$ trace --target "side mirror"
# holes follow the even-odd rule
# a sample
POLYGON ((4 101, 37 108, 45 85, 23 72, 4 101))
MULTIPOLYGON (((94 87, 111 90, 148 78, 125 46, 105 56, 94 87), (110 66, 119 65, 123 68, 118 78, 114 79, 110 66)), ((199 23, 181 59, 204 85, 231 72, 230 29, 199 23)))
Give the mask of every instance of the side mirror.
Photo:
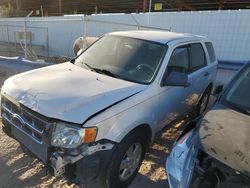
POLYGON ((190 85, 190 83, 188 81, 188 75, 186 73, 176 72, 171 72, 165 79, 164 77, 161 85, 162 86, 170 86, 185 87, 189 87, 190 85))
POLYGON ((222 92, 224 88, 224 86, 222 85, 219 85, 215 86, 213 91, 212 94, 213 95, 220 95, 222 92))

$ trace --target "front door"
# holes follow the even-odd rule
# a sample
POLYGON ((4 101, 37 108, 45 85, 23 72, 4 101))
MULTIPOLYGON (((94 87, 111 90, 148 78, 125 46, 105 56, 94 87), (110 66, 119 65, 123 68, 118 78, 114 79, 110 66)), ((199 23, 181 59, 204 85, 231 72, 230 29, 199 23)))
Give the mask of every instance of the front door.
MULTIPOLYGON (((160 94, 159 98, 160 102, 159 107, 160 107, 159 112, 159 120, 160 128, 161 128, 168 124, 177 118, 181 116, 186 113, 189 108, 189 97, 192 92, 193 79, 189 74, 189 80, 190 86, 185 88, 183 87, 170 86, 166 86, 160 87, 160 94)), ((169 61, 163 77, 164 78, 168 76, 170 72, 174 71, 175 72, 189 73, 190 59, 190 46, 188 45, 184 45, 182 46, 176 47, 173 51, 169 61)))

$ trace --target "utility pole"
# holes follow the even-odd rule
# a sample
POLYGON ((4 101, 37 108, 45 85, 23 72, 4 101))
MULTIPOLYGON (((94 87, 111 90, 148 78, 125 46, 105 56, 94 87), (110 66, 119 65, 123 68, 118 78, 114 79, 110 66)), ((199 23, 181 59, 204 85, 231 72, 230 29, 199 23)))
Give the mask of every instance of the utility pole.
POLYGON ((145 13, 147 8, 147 0, 143 0, 143 13, 145 13))
POLYGON ((62 0, 59 0, 58 4, 59 2, 59 16, 63 15, 62 14, 62 0))
POLYGON ((42 5, 40 6, 41 12, 41 16, 43 17, 44 16, 43 11, 43 6, 42 5))
POLYGON ((224 2, 226 2, 224 0, 220 0, 219 3, 219 10, 223 10, 224 6, 224 2))
POLYGON ((149 7, 149 13, 151 13, 152 5, 152 0, 150 0, 149 7))
POLYGON ((152 0, 150 0, 149 7, 148 20, 148 25, 150 25, 150 15, 152 7, 152 0))
POLYGON ((41 0, 41 1, 40 5, 41 3, 40 7, 41 11, 41 16, 43 17, 44 16, 44 12, 43 8, 44 4, 44 0, 41 0))
POLYGON ((16 6, 16 9, 20 9, 20 4, 22 3, 18 1, 20 0, 16 0, 15 2, 16 6))

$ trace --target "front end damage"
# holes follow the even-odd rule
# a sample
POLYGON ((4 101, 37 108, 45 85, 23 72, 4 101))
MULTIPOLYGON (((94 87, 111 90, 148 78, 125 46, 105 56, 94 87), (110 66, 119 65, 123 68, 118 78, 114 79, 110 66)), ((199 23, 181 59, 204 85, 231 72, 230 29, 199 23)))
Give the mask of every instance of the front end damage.
POLYGON ((107 164, 112 153, 112 150, 114 146, 114 143, 102 142, 104 143, 96 143, 82 146, 76 150, 66 150, 61 148, 57 148, 57 151, 52 152, 49 159, 49 163, 55 177, 64 177, 70 181, 70 182, 75 183, 81 184, 89 182, 94 179, 98 177, 103 170, 107 164))
POLYGON ((110 158, 115 144, 114 142, 107 140, 101 140, 97 142, 92 141, 93 137, 95 139, 95 135, 93 136, 93 132, 82 132, 82 128, 69 127, 67 132, 73 132, 76 128, 80 133, 84 133, 84 137, 77 138, 76 135, 67 135, 68 137, 72 136, 71 140, 66 139, 59 143, 57 139, 63 138, 65 131, 58 132, 59 138, 52 134, 56 129, 55 120, 43 116, 17 103, 6 96, 2 96, 1 103, 1 112, 3 127, 3 131, 9 136, 17 140, 25 151, 31 153, 47 166, 48 166, 53 175, 57 177, 63 177, 73 183, 84 184, 98 177, 102 172, 110 158), (77 147, 70 148, 68 144, 78 144, 77 147), (54 144, 52 141, 54 138, 54 144), (62 147, 59 146, 60 143, 62 147))
POLYGON ((97 152, 100 152, 112 150, 114 144, 110 143, 104 143, 102 144, 98 143, 96 144, 88 145, 84 145, 76 150, 68 151, 61 149, 61 148, 56 151, 56 152, 51 153, 50 162, 51 167, 53 168, 54 176, 58 177, 63 175, 65 172, 66 166, 69 165, 75 164, 80 161, 81 162, 83 162, 85 158, 91 156, 97 152))

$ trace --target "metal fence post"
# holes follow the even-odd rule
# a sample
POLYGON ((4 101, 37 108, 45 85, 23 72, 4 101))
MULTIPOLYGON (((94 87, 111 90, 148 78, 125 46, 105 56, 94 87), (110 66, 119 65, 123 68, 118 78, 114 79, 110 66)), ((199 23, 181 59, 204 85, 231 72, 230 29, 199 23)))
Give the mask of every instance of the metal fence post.
POLYGON ((47 49, 47 56, 49 57, 50 56, 49 49, 49 29, 47 26, 46 33, 47 49))
POLYGON ((151 20, 150 16, 152 7, 152 0, 150 0, 149 5, 148 19, 148 25, 150 26, 151 22, 150 18, 151 20))
POLYGON ((140 24, 133 15, 134 14, 130 14, 132 18, 136 24, 137 26, 137 30, 140 30, 140 24))
POLYGON ((8 24, 6 24, 6 28, 7 34, 8 46, 10 50, 10 43, 9 32, 9 28, 8 24))
POLYGON ((27 60, 27 19, 25 19, 24 24, 24 47, 25 57, 27 60))
POLYGON ((32 11, 25 17, 24 24, 24 36, 25 48, 24 46, 25 50, 24 48, 25 52, 25 57, 27 60, 27 24, 28 18, 32 15, 33 11, 32 11))
POLYGON ((84 15, 84 20, 83 18, 84 26, 84 38, 85 42, 87 38, 87 20, 88 22, 87 17, 88 16, 84 15))

